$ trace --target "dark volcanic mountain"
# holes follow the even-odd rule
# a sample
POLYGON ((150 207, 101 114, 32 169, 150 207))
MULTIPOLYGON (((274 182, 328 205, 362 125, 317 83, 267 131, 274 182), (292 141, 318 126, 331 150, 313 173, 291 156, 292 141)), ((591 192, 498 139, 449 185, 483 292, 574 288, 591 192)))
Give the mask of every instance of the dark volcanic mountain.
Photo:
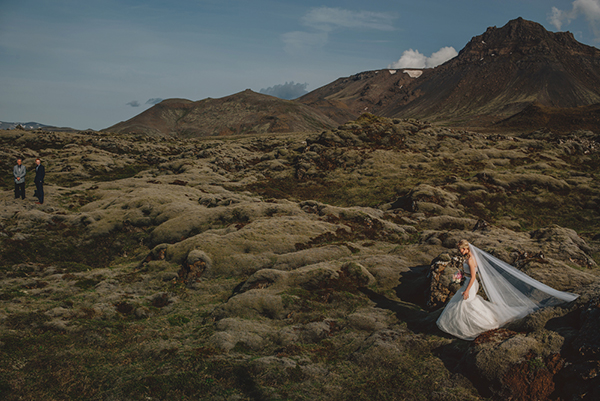
POLYGON ((142 133, 154 136, 194 137, 219 135, 272 133, 277 132, 316 131, 333 127, 337 124, 316 109, 297 102, 281 99, 247 90, 230 96, 217 99, 210 98, 194 102, 186 99, 167 99, 125 122, 119 123, 102 131, 124 133, 142 133))
MULTIPOLYGON (((577 42, 570 32, 551 33, 539 24, 519 18, 511 21, 501 28, 491 27, 483 34, 475 37, 462 49, 457 57, 436 68, 423 70, 419 77, 411 78, 405 73, 407 69, 395 71, 389 70, 366 72, 347 78, 341 79, 299 98, 300 102, 320 108, 325 101, 329 105, 343 104, 345 110, 351 110, 355 115, 365 111, 388 117, 413 117, 464 123, 477 124, 500 120, 519 112, 535 102, 543 106, 560 107, 577 107, 600 103, 600 50, 577 42)), ((336 118, 335 112, 327 111, 328 115, 336 118)))

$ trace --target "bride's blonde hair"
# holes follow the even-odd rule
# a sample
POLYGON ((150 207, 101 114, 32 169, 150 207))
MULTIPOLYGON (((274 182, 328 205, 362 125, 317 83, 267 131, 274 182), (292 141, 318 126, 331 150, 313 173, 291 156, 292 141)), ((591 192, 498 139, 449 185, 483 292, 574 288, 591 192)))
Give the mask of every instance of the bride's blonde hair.
POLYGON ((458 242, 457 247, 460 249, 465 249, 470 250, 469 247, 469 242, 467 240, 463 239, 458 242))

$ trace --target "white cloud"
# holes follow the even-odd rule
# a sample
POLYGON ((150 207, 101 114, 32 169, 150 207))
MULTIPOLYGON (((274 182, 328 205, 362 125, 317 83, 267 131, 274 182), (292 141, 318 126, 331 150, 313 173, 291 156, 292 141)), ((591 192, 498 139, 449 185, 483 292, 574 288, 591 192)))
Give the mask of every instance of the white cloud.
POLYGON ((429 57, 425 56, 417 50, 410 49, 403 52, 403 54, 399 60, 389 65, 388 68, 432 68, 442 64, 447 61, 457 56, 458 52, 452 47, 444 47, 434 53, 429 57))
POLYGON ((301 23, 309 29, 306 31, 298 31, 288 32, 282 35, 282 40, 285 44, 285 51, 291 54, 300 54, 305 53, 314 48, 324 46, 328 41, 330 32, 346 29, 355 30, 361 29, 365 30, 394 31, 393 22, 397 15, 390 13, 383 13, 364 11, 354 11, 337 8, 323 7, 310 9, 301 19, 301 23))
POLYGON ((139 107, 140 105, 140 103, 136 100, 132 100, 134 101, 131 101, 127 103, 126 104, 132 107, 139 107))
POLYGON ((577 18, 582 15, 584 16, 593 32, 596 40, 600 40, 600 0, 577 0, 573 1, 571 10, 561 10, 553 6, 548 16, 549 21, 557 30, 561 30, 564 25, 568 25, 577 18))
POLYGON ((389 65, 388 64, 388 68, 424 68, 427 61, 427 57, 416 50, 411 49, 404 51, 402 57, 397 61, 389 65))
POLYGON ((458 52, 452 47, 443 47, 438 51, 432 54, 427 60, 427 67, 435 67, 442 64, 458 55, 458 52))
POLYGON ((564 21, 568 19, 567 13, 555 7, 552 7, 552 9, 551 14, 548 15, 548 19, 552 26, 553 25, 557 30, 561 30, 562 24, 563 26, 564 21))

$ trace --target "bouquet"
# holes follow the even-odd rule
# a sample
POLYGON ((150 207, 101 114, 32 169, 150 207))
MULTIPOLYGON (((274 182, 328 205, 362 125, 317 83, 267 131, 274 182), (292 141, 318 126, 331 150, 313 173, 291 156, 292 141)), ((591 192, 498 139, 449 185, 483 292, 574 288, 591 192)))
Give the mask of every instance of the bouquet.
POLYGON ((455 283, 461 284, 463 281, 465 277, 465 276, 461 270, 457 270, 453 275, 452 282, 455 283))

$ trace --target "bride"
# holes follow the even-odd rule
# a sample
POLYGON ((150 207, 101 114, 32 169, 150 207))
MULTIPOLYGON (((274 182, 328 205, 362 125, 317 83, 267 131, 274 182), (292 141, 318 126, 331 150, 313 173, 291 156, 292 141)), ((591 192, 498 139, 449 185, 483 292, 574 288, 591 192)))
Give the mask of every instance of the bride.
POLYGON ((464 267, 466 279, 463 285, 450 300, 437 321, 438 327, 445 332, 465 340, 473 340, 481 333, 502 326, 510 321, 523 317, 539 308, 556 305, 576 299, 578 295, 556 290, 535 280, 519 270, 470 244, 465 240, 461 240, 458 244, 459 252, 466 257, 464 267), (479 285, 476 275, 478 274, 489 302, 478 295, 479 285))

